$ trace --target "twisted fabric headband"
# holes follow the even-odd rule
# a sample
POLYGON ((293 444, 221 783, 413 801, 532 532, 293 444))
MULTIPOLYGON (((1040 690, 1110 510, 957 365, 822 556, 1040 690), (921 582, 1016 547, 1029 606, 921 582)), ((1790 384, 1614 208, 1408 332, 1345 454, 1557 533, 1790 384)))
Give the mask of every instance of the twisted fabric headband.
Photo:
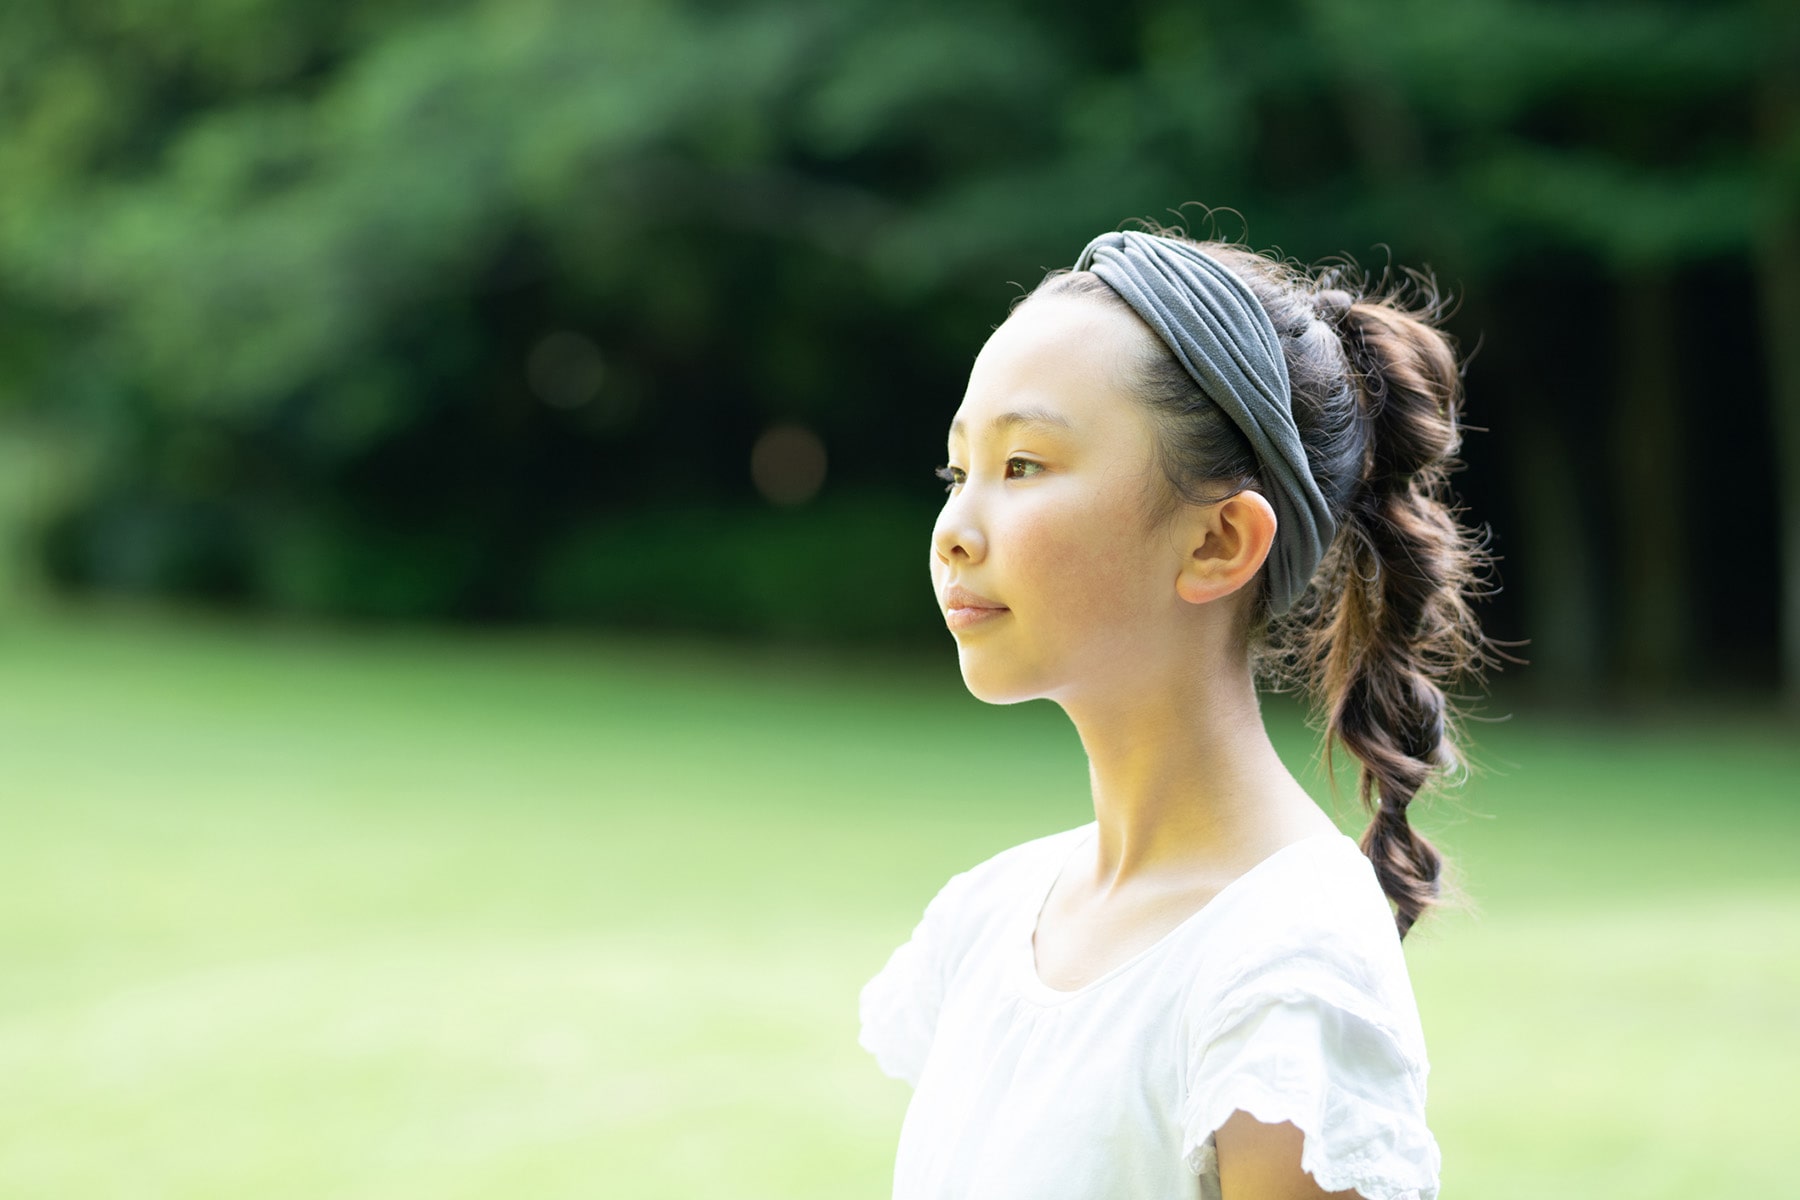
POLYGON ((1114 289, 1166 344, 1208 398, 1229 415, 1253 447, 1279 526, 1268 558, 1270 611, 1278 614, 1287 610, 1304 590, 1336 531, 1336 524, 1312 473, 1292 416, 1290 384, 1278 335, 1265 310, 1241 280, 1199 249, 1168 238, 1131 231, 1106 233, 1087 244, 1074 269, 1089 270, 1114 289))

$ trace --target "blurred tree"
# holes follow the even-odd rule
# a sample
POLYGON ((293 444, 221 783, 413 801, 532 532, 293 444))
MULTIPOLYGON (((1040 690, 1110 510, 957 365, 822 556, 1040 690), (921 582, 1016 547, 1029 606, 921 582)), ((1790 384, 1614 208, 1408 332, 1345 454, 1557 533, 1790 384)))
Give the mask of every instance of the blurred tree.
POLYGON ((1686 264, 1748 249, 1752 169, 1743 136, 1730 134, 1730 116, 1740 109, 1751 78, 1754 27, 1742 9, 1643 6, 1514 9, 1520 23, 1539 23, 1532 40, 1541 48, 1559 44, 1572 71, 1553 75, 1537 100, 1540 131, 1528 145, 1515 132, 1484 167, 1488 207, 1606 264, 1615 284, 1614 411, 1609 423, 1617 552, 1615 636, 1623 683, 1636 689, 1665 689, 1685 672, 1693 571, 1683 481, 1693 473, 1682 422, 1699 417, 1700 405, 1681 403, 1677 274, 1686 264))
POLYGON ((104 5, 33 13, 48 65, 19 73, 28 136, 11 146, 5 173, 33 183, 10 197, 0 235, 11 271, 42 301, 85 320, 86 350, 54 364, 38 390, 67 402, 82 361, 109 364, 82 405, 104 441, 89 493, 52 534, 52 560, 71 581, 240 595, 284 606, 398 614, 504 615, 529 601, 532 577, 580 508, 639 496, 728 501, 723 453, 759 428, 758 394, 786 407, 776 376, 823 374, 809 342, 792 336, 796 294, 851 296, 864 289, 830 260, 879 204, 850 186, 820 184, 781 166, 770 133, 823 25, 806 13, 770 9, 709 17, 658 3, 415 6, 283 29, 280 4, 248 17, 236 3, 201 8, 164 42, 137 43, 125 14, 104 5), (589 347, 600 381, 589 394, 536 395, 528 369, 535 350, 556 337, 589 347), (69 118, 62 78, 82 79, 77 118, 69 118), (748 230, 733 246, 707 228, 748 230))
POLYGON ((1764 340, 1767 347, 1780 502, 1779 548, 1783 591, 1780 652, 1787 705, 1800 710, 1800 7, 1778 0, 1763 0, 1758 77, 1756 146, 1759 165, 1753 261, 1761 298, 1764 340))
MULTIPOLYGON (((153 588, 328 612, 572 619, 857 633, 931 625, 918 559, 933 497, 926 475, 971 356, 1007 301, 1101 230, 1197 196, 1255 215, 1250 240, 1304 257, 1383 244, 1395 261, 1435 263, 1459 296, 1451 327, 1476 346, 1471 414, 1511 466, 1505 489, 1478 439, 1465 483, 1522 530, 1503 550, 1524 602, 1497 601, 1546 674, 1579 682, 1608 666, 1657 686, 1692 675, 1696 639, 1758 639, 1757 625, 1702 632, 1682 537, 1697 519, 1681 499, 1692 430, 1713 401, 1681 383, 1695 372, 1749 394, 1757 366, 1698 358, 1684 337, 1693 272, 1719 261, 1759 282, 1784 492, 1786 679, 1800 681, 1800 367, 1792 353, 1796 156, 1790 8, 1772 0, 1690 4, 1280 0, 1270 5, 937 3, 494 0, 304 8, 292 0, 35 3, 0 10, 0 326, 0 382, 39 418, 80 432, 92 460, 44 542, 55 573, 72 586, 153 588), (825 489, 807 505, 775 507, 752 484, 750 449, 774 425, 798 426, 827 448, 825 489)), ((1199 211, 1196 230, 1238 234, 1234 216, 1199 211)))
POLYGON ((1687 264, 1749 251, 1753 163, 1739 118, 1754 77, 1756 26, 1747 5, 1582 4, 1557 6, 1490 0, 1455 6, 1378 0, 1355 5, 1313 5, 1320 41, 1340 51, 1350 134, 1364 167, 1361 188, 1379 223, 1418 230, 1439 260, 1456 263, 1470 301, 1462 316, 1501 343, 1527 344, 1515 357, 1542 359, 1507 388, 1514 491, 1527 540, 1522 575, 1537 665, 1565 682, 1587 682, 1600 664, 1594 643, 1611 628, 1622 681, 1635 689, 1667 687, 1686 671, 1693 618, 1682 481, 1693 469, 1681 426, 1701 411, 1680 393, 1678 275, 1687 264), (1588 339, 1552 361, 1531 351, 1555 305, 1528 300, 1539 312, 1496 307, 1491 301, 1535 254, 1563 260, 1543 283, 1565 289, 1598 262, 1613 279, 1614 321, 1588 324, 1588 339), (1603 594, 1591 581, 1595 553, 1577 489, 1565 482, 1593 461, 1612 462, 1613 621, 1598 617, 1603 594), (1569 356, 1610 353, 1616 364, 1605 376, 1615 394, 1610 418, 1593 430, 1608 442, 1607 453, 1590 456, 1569 440, 1583 430, 1568 409, 1583 402, 1569 356))

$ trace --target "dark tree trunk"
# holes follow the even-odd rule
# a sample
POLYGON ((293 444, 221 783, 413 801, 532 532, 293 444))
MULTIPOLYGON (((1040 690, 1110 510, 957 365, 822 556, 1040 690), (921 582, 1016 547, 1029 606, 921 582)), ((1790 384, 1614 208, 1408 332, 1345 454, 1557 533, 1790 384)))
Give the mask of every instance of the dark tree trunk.
POLYGON ((1509 465, 1513 492, 1523 524, 1521 543, 1528 551, 1507 573, 1509 587, 1514 581, 1521 588, 1528 645, 1519 653, 1528 660, 1534 684, 1564 697, 1591 695, 1601 673, 1601 633, 1598 620, 1598 578, 1590 528, 1575 481, 1583 466, 1563 429, 1536 406, 1520 405, 1512 410, 1516 425, 1506 443, 1513 448, 1509 465))
POLYGON ((1619 556, 1618 657, 1620 680, 1632 693, 1667 691, 1681 676, 1685 662, 1689 607, 1686 582, 1691 566, 1687 559, 1683 505, 1684 478, 1680 456, 1680 390, 1676 349, 1679 344, 1674 281, 1667 267, 1655 266, 1626 273, 1618 305, 1618 390, 1612 432, 1619 556))
POLYGON ((1800 218, 1789 217, 1785 222, 1773 222, 1759 240, 1757 263, 1771 393, 1770 403, 1776 451, 1777 484, 1777 553, 1782 594, 1779 608, 1781 684, 1788 705, 1800 711, 1800 218))
POLYGON ((1789 708, 1800 713, 1800 164, 1800 58, 1800 12, 1789 3, 1766 0, 1763 6, 1768 34, 1762 76, 1759 150, 1763 166, 1759 224, 1755 254, 1776 455, 1779 576, 1782 592, 1779 610, 1781 687, 1789 708))

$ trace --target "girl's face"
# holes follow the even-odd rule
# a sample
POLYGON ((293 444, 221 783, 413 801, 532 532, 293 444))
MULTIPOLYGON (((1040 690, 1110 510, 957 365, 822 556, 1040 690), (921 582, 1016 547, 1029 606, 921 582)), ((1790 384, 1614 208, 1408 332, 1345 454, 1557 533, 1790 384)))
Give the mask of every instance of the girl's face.
POLYGON ((1146 515, 1162 481, 1151 414, 1123 385, 1154 337, 1129 314, 1089 298, 1051 295, 1026 301, 989 339, 974 364, 965 397, 951 424, 947 475, 953 484, 932 536, 931 572, 940 605, 957 643, 965 683, 978 698, 995 703, 1127 689, 1173 656, 1185 604, 1175 589, 1185 552, 1168 525, 1152 528, 1146 515))

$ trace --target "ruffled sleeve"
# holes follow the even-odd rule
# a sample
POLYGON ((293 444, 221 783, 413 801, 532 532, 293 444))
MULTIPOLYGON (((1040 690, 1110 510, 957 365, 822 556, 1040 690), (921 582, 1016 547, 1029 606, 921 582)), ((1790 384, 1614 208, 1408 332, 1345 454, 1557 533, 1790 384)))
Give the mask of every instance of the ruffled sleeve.
POLYGON ((860 1028, 859 1045, 872 1054, 883 1073, 916 1086, 934 1036, 944 992, 952 930, 951 923, 969 875, 966 871, 947 882, 925 909, 909 940, 894 950, 883 968, 861 988, 859 1003, 860 1028))
POLYGON ((1405 1015, 1385 1011, 1381 1000, 1343 982, 1301 977, 1264 978, 1218 1005, 1189 1047, 1187 1094, 1181 1112, 1184 1160, 1197 1175, 1216 1177, 1215 1133, 1237 1109, 1266 1124, 1292 1123, 1305 1135, 1301 1165, 1325 1191, 1353 1189, 1369 1200, 1432 1200, 1437 1194, 1441 1155, 1424 1119, 1426 1064, 1421 1041, 1405 1015))

